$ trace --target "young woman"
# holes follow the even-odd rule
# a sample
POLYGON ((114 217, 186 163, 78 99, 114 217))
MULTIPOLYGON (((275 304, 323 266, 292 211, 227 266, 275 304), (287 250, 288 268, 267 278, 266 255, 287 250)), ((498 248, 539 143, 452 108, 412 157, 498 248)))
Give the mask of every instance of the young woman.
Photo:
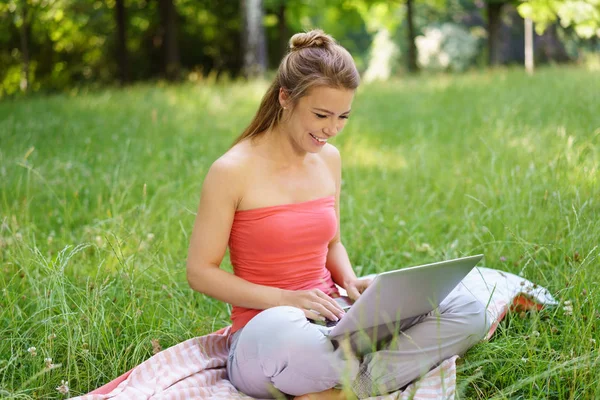
POLYGON ((336 388, 345 382, 358 398, 398 390, 444 359, 464 352, 482 338, 488 327, 484 305, 464 293, 454 292, 432 313, 401 321, 397 324, 400 334, 382 326, 352 335, 345 345, 327 337, 318 325, 308 320, 338 320, 344 312, 333 298, 339 296, 335 283, 344 288, 352 299, 358 298, 371 281, 357 278, 341 239, 339 205, 342 167, 339 151, 327 141, 340 133, 350 116, 353 98, 360 79, 351 55, 331 37, 318 30, 294 35, 290 41, 290 50, 281 63, 276 77, 264 97, 252 122, 226 153, 213 163, 204 180, 199 207, 191 239, 187 264, 188 282, 193 289, 232 305, 232 331, 227 369, 230 381, 243 393, 257 398, 272 398, 275 388, 283 393, 304 398, 345 398, 346 393, 336 388), (228 245, 234 274, 223 271, 219 267, 228 245))

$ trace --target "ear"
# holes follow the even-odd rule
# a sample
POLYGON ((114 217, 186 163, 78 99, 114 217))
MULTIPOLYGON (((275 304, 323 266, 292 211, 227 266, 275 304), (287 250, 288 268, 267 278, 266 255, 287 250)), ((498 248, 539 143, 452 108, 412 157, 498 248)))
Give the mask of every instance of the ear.
POLYGON ((289 105, 289 96, 286 90, 282 87, 279 90, 279 94, 278 99, 280 104, 282 108, 287 108, 289 105))

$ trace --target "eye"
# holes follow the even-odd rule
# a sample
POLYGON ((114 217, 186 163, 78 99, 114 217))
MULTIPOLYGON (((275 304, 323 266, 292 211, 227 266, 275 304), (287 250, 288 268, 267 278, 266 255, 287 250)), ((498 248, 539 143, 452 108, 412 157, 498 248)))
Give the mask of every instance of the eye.
POLYGON ((323 119, 328 117, 327 116, 322 114, 315 113, 315 114, 319 119, 323 119))
POLYGON ((343 119, 347 119, 350 117, 347 115, 339 117, 343 119))

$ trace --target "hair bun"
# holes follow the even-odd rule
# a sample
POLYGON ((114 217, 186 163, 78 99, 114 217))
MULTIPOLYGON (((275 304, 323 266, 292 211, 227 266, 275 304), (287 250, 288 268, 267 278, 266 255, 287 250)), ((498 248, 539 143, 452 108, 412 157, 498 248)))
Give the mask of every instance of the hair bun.
POLYGON ((298 33, 292 36, 289 42, 290 46, 290 51, 297 51, 304 48, 317 47, 326 47, 332 44, 335 44, 335 40, 331 36, 326 34, 321 29, 317 29, 302 33, 298 33))

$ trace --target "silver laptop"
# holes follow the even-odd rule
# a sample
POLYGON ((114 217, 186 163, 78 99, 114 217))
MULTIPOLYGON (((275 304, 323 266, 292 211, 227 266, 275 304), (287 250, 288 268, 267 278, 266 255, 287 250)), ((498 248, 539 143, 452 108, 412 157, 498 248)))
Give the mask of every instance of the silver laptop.
MULTIPOLYGON (((427 313, 435 309, 483 257, 483 254, 391 271, 378 274, 356 302, 348 308, 345 315, 336 323, 330 322, 321 328, 328 336, 333 337, 383 324, 392 324, 397 321, 427 313)), ((345 298, 341 297, 338 301, 343 303, 345 298)))

